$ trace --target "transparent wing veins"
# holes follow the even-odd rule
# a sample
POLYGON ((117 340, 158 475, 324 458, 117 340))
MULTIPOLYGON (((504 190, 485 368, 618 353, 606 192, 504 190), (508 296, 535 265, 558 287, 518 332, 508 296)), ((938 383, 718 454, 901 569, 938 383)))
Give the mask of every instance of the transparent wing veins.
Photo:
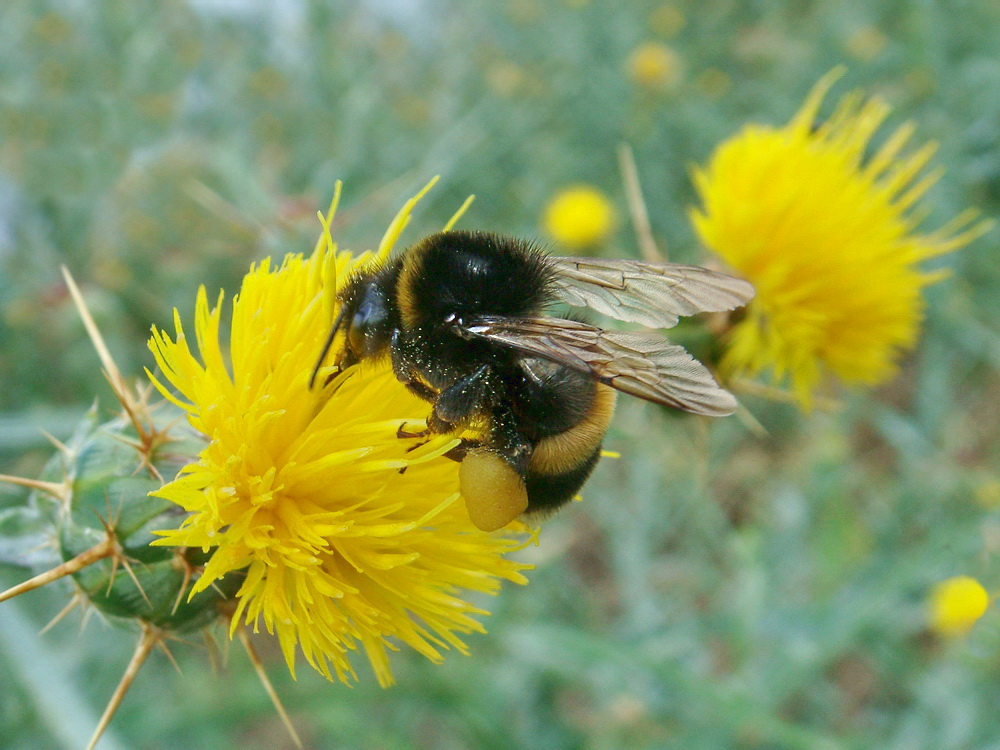
POLYGON ((553 282, 557 297, 571 306, 587 307, 613 318, 654 328, 667 328, 676 325, 679 317, 705 312, 720 312, 734 309, 747 303, 755 295, 752 285, 741 279, 697 266, 629 260, 563 257, 550 257, 555 275, 553 282))
POLYGON ((663 337, 649 334, 608 331, 580 322, 548 317, 534 318, 483 317, 462 328, 461 332, 464 337, 485 339, 529 355, 555 362, 589 375, 617 390, 656 403, 707 416, 727 416, 737 409, 736 398, 717 384, 711 373, 680 346, 671 344, 663 337))

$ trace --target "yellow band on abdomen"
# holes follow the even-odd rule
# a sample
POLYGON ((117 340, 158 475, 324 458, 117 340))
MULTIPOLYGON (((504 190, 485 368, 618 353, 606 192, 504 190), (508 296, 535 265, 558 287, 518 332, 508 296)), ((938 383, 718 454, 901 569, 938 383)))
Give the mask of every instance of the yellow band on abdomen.
POLYGON ((529 471, 546 475, 558 475, 574 469, 589 458, 600 443, 612 419, 617 392, 608 386, 597 383, 592 404, 583 420, 567 430, 543 439, 536 444, 529 466, 529 471))

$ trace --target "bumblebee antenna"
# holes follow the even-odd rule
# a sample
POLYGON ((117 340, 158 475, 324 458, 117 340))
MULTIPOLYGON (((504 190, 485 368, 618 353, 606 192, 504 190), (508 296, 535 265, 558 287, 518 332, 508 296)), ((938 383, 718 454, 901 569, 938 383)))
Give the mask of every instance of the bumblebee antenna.
POLYGON ((310 390, 313 386, 319 370, 331 347, 344 318, 345 306, 343 306, 336 317, 320 354, 312 371, 308 385, 310 390))

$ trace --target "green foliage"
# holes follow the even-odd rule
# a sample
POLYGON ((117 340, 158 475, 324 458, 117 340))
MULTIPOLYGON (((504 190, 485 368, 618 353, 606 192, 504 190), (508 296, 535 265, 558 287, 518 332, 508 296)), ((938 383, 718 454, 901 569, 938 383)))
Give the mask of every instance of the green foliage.
MULTIPOLYGON (((856 85, 891 101, 894 125, 913 118, 921 138, 937 140, 946 174, 931 194, 930 229, 972 204, 988 215, 1000 214, 1000 68, 995 60, 999 7, 991 0, 769 3, 722 0, 617 3, 605 0, 373 3, 306 0, 298 4, 200 1, 63 3, 7 0, 0 16, 0 471, 35 477, 51 448, 31 436, 37 424, 64 439, 96 393, 112 402, 59 274, 60 263, 73 271, 119 365, 132 374, 151 363, 144 344, 151 324, 167 325, 174 305, 188 322, 197 285, 231 294, 252 260, 310 248, 337 178, 346 186, 334 234, 347 248, 373 247, 397 206, 435 173, 443 175, 403 240, 439 228, 470 192, 479 196, 462 225, 544 239, 539 221, 545 200, 570 183, 590 181, 612 197, 623 220, 601 254, 636 255, 615 153, 620 141, 633 147, 655 235, 678 261, 700 260, 685 212, 694 199, 688 169, 748 121, 784 123, 819 76, 843 61, 849 68, 835 95, 856 85), (646 40, 667 43, 684 62, 680 83, 660 92, 641 88, 627 76, 628 54, 646 40)), ((733 417, 710 430, 624 399, 606 445, 624 457, 604 461, 578 504, 550 523, 526 558, 538 563, 528 587, 504 589, 469 659, 453 654, 439 667, 406 652, 393 655, 399 685, 384 692, 369 678, 351 691, 308 672, 292 683, 272 640, 259 640, 266 664, 309 748, 995 748, 1000 727, 1000 616, 994 606, 964 641, 941 642, 926 631, 925 599, 932 584, 952 574, 973 574, 992 592, 1000 585, 998 475, 1000 274, 995 232, 943 261, 953 276, 931 289, 924 340, 893 383, 875 393, 846 394, 834 412, 807 415, 753 396, 741 399, 767 434, 733 417)), ((15 610, 40 628, 65 602, 50 590, 0 605, 0 746, 51 747, 73 726, 82 747, 95 722, 50 709, 53 681, 98 715, 134 649, 133 636, 91 623, 81 636, 66 622, 41 638, 13 623, 15 610)), ((244 659, 233 657, 221 677, 208 669, 204 652, 177 646, 181 677, 155 653, 118 713, 112 729, 132 747, 291 746, 244 659)), ((92 502, 103 512, 107 495, 136 491, 137 475, 95 487, 92 502)), ((33 530, 26 511, 4 511, 0 529, 33 530)), ((23 580, 24 570, 3 567, 0 588, 23 580)), ((3 489, 0 508, 22 506, 24 496, 3 489)), ((5 564, 27 550, 0 548, 5 564)))

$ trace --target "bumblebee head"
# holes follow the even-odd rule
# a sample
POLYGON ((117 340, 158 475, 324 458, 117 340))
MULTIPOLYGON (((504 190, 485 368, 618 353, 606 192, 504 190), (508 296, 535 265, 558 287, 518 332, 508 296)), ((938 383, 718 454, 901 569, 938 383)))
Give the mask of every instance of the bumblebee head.
POLYGON ((378 276, 364 276, 356 279, 350 283, 340 296, 341 306, 310 378, 310 388, 314 382, 320 368, 340 330, 345 329, 346 335, 344 345, 337 358, 336 363, 340 371, 363 360, 382 355, 387 351, 392 338, 393 324, 391 301, 385 285, 378 276))
POLYGON ((368 358, 379 356, 388 349, 393 329, 390 312, 390 301, 379 285, 372 283, 361 288, 358 293, 345 300, 341 314, 338 318, 346 328, 346 343, 337 365, 342 369, 368 358))

